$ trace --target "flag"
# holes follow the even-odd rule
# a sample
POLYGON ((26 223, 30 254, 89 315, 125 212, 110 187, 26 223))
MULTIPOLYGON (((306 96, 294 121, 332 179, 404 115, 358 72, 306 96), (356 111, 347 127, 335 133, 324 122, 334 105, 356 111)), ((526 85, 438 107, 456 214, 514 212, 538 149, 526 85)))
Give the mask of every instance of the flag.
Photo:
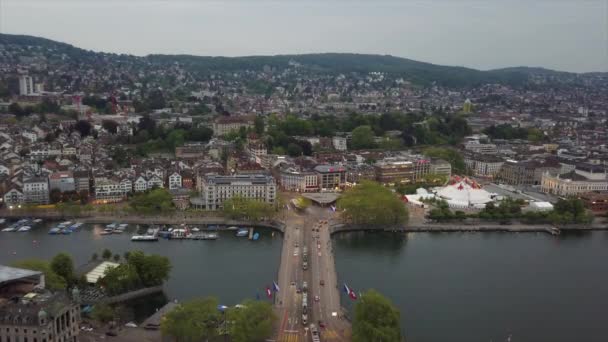
POLYGON ((266 289, 266 293, 268 298, 271 298, 272 297, 272 293, 270 287, 267 286, 266 289))
POLYGON ((354 300, 358 299, 357 298, 357 296, 355 292, 344 283, 344 291, 348 296, 354 300))
POLYGON ((274 280, 273 282, 273 291, 275 292, 279 292, 280 290, 279 286, 278 285, 274 280))

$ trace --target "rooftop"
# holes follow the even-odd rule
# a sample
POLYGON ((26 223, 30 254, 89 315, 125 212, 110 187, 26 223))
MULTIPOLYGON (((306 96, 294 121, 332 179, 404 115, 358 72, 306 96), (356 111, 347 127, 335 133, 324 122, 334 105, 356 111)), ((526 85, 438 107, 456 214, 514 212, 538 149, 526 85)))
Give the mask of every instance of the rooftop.
POLYGON ((25 269, 17 268, 1 265, 0 266, 0 285, 5 283, 32 277, 40 277, 42 274, 42 272, 29 270, 25 269))

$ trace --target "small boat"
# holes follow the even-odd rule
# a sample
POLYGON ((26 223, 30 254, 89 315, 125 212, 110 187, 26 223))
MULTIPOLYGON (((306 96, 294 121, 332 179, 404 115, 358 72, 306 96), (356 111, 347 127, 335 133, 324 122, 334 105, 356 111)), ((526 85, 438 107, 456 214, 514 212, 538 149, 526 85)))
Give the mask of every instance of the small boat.
POLYGON ((2 228, 2 232, 11 232, 15 231, 15 228, 13 227, 8 227, 3 229, 2 228))
POLYGON ((200 229, 196 227, 195 227, 190 230, 193 232, 200 232, 200 229))
POLYGON ((33 222, 35 224, 39 224, 43 222, 43 220, 41 219, 34 219, 33 222))
POLYGON ((237 237, 244 237, 248 236, 249 232, 249 229, 245 228, 239 228, 236 234, 237 237))
POLYGON ((65 228, 61 230, 61 234, 66 235, 68 235, 72 233, 72 230, 68 228, 65 228))
POLYGON ((180 228, 176 228, 171 231, 170 239, 183 239, 188 237, 188 233, 186 229, 180 228))
POLYGON ((2 218, 0 218, 0 224, 2 224, 6 223, 6 219, 2 218))
POLYGON ((149 242, 158 241, 158 237, 151 235, 135 235, 131 237, 131 241, 149 242))
POLYGON ((108 229, 112 229, 112 230, 116 228, 119 225, 116 223, 113 223, 106 225, 107 230, 108 229))
POLYGON ((57 227, 53 227, 55 228, 51 228, 48 233, 51 235, 55 235, 60 233, 61 229, 57 227))
POLYGON ((76 223, 72 225, 69 227, 71 230, 75 230, 81 227, 84 224, 81 222, 77 222, 79 223, 76 223))
POLYGON ((219 235, 216 233, 203 233, 202 238, 204 240, 214 240, 218 239, 219 235))
POLYGON ((259 239, 259 233, 255 232, 257 233, 254 233, 252 238, 255 242, 256 241, 259 239))
POLYGON ((26 232, 32 229, 32 227, 30 226, 24 226, 20 227, 17 231, 20 232, 26 232))
POLYGON ((128 224, 124 223, 126 224, 119 224, 117 228, 117 229, 121 230, 125 230, 128 226, 128 224))
POLYGON ((60 226, 66 227, 71 225, 73 223, 70 221, 66 221, 59 224, 62 225, 60 226))
POLYGON ((226 229, 228 230, 239 230, 239 228, 235 226, 231 226, 226 229))
POLYGON ((219 230, 219 226, 215 225, 211 225, 207 227, 207 230, 219 230))

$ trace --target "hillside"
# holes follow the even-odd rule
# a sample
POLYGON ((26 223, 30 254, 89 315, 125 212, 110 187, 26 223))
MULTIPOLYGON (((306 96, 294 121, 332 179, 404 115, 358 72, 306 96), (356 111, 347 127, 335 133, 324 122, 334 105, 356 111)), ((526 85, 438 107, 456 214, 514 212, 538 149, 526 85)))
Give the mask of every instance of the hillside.
MULTIPOLYGON (((388 55, 377 55, 340 53, 264 56, 230 57, 212 57, 185 55, 150 55, 143 57, 95 52, 84 50, 71 45, 43 38, 20 35, 0 34, 0 51, 16 47, 20 48, 20 56, 27 56, 31 54, 43 54, 46 58, 58 62, 84 64, 102 63, 107 66, 116 63, 128 63, 143 69, 151 65, 159 67, 171 66, 178 61, 188 72, 197 73, 248 70, 261 70, 266 66, 279 70, 288 68, 291 62, 298 62, 302 70, 327 74, 383 72, 398 76, 417 84, 426 85, 435 83, 440 85, 452 87, 465 87, 488 83, 500 83, 512 85, 524 85, 528 80, 530 75, 541 70, 545 74, 563 74, 545 69, 523 67, 484 71, 461 67, 436 65, 388 55), (62 55, 68 56, 59 62, 57 58, 62 55)), ((2 62, 15 63, 15 59, 2 62)))

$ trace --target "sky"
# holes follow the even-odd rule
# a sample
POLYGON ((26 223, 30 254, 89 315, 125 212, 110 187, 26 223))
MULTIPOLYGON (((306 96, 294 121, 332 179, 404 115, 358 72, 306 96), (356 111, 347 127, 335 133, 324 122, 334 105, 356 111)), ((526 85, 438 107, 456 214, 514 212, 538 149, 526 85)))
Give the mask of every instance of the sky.
POLYGON ((608 71, 608 0, 321 0, 38 0, 0 0, 0 32, 5 33, 34 35, 64 42, 89 50, 144 55, 153 53, 228 56, 290 54, 322 52, 342 52, 386 54, 439 64, 465 66, 483 70, 516 66, 533 66, 573 72, 608 71))

